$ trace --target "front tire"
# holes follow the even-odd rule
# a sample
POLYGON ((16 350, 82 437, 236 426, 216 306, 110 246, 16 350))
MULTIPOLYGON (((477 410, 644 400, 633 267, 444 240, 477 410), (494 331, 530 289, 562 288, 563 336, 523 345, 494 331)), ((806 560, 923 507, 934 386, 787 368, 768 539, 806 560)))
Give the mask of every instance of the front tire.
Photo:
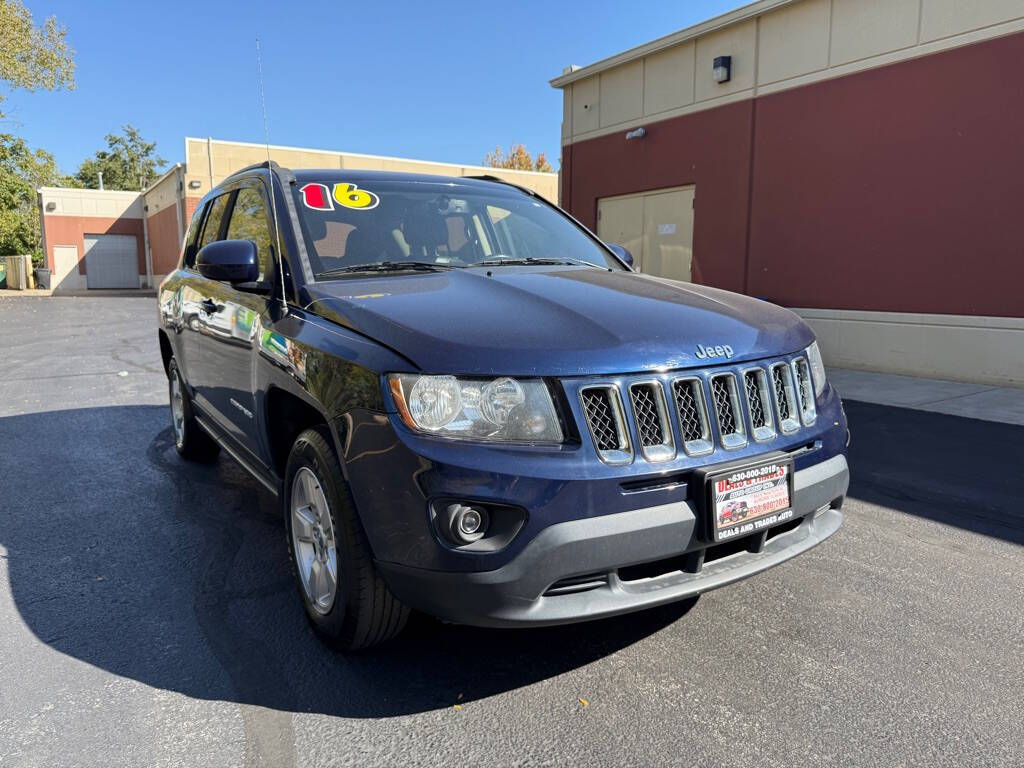
POLYGON ((205 463, 213 461, 219 453, 219 446, 199 425, 195 419, 190 398, 175 358, 171 357, 167 371, 172 424, 177 453, 187 460, 205 463))
POLYGON ((319 634, 341 650, 352 651, 376 645, 398 634, 408 620, 409 610, 394 597, 376 570, 351 495, 325 426, 303 431, 294 443, 288 460, 282 497, 290 559, 308 619, 319 634))

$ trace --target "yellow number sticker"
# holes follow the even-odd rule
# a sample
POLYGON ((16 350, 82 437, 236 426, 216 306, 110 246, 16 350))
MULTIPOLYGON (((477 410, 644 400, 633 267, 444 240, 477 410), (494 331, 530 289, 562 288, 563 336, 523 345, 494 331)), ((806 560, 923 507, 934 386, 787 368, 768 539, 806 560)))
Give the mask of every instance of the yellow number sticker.
POLYGON ((380 203, 378 195, 363 189, 359 189, 354 183, 335 183, 333 190, 333 198, 340 205, 346 208, 361 210, 368 210, 376 207, 380 203))

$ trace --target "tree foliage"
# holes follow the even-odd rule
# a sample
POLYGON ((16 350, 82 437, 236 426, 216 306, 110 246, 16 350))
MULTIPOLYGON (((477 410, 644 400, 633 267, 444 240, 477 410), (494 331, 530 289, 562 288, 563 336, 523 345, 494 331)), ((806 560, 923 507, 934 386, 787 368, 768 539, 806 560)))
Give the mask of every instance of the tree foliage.
MULTIPOLYGON (((32 92, 42 89, 74 88, 74 70, 73 51, 65 41, 66 31, 53 16, 46 19, 41 26, 36 27, 30 12, 19 0, 0 0, 0 83, 32 92)), ((0 104, 4 98, 4 94, 0 92, 0 104)), ((0 110, 0 119, 4 116, 0 110)))
POLYGON ((31 150, 23 139, 7 134, 0 134, 0 255, 31 254, 37 262, 42 256, 39 212, 37 204, 37 189, 42 186, 56 186, 67 182, 59 172, 53 156, 44 150, 31 150))
POLYGON ((146 142, 138 131, 130 125, 123 125, 123 134, 108 134, 105 139, 109 148, 95 152, 95 156, 84 160, 74 177, 82 187, 99 189, 99 172, 103 173, 103 185, 105 189, 139 191, 146 184, 150 184, 159 177, 161 169, 167 162, 156 154, 156 142, 146 142))
POLYGON ((552 172, 553 170, 544 153, 539 153, 535 160, 522 144, 515 144, 510 147, 507 156, 499 145, 494 152, 487 154, 484 160, 484 166, 507 169, 546 172, 552 172))

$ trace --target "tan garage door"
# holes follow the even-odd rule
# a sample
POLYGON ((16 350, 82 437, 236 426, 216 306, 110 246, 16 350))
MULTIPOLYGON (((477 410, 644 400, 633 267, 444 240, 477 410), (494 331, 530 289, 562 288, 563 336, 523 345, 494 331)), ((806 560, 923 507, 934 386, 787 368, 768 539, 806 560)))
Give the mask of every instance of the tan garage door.
POLYGON ((625 196, 603 198, 598 201, 598 234, 602 240, 622 245, 634 255, 634 267, 640 271, 679 280, 691 281, 695 186, 688 186, 625 196))

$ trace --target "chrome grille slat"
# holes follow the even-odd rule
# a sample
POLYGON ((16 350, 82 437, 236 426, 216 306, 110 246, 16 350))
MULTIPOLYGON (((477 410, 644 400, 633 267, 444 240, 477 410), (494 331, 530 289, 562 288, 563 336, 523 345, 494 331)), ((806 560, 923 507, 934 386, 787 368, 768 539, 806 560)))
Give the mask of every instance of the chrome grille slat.
POLYGON ((764 441, 770 439, 776 434, 772 412, 771 399, 765 371, 759 368, 744 370, 743 377, 744 387, 754 440, 764 441))
POLYGON ((669 460, 675 456, 675 445, 664 396, 660 381, 632 383, 629 388, 634 419, 639 439, 640 451, 648 461, 656 462, 669 460))
POLYGON ((685 378, 675 380, 672 385, 673 398, 680 425, 683 447, 687 454, 694 456, 709 453, 713 450, 706 407, 701 380, 697 378, 685 378))
POLYGON ((802 420, 805 427, 813 424, 816 418, 816 410, 814 392, 808 361, 801 356, 793 360, 793 367, 799 399, 799 406, 802 420))
POLYGON ((722 445, 727 449, 741 447, 747 443, 744 424, 737 389, 735 376, 731 373, 714 375, 710 380, 713 408, 715 413, 722 445))
POLYGON ((772 365, 771 372, 775 402, 780 427, 783 433, 789 433, 794 431, 800 426, 795 412, 796 404, 791 371, 789 365, 783 362, 772 365))
POLYGON ((600 458, 607 463, 614 464, 628 463, 632 458, 631 446, 627 435, 622 407, 617 388, 609 385, 586 387, 580 390, 580 399, 589 430, 600 458))

